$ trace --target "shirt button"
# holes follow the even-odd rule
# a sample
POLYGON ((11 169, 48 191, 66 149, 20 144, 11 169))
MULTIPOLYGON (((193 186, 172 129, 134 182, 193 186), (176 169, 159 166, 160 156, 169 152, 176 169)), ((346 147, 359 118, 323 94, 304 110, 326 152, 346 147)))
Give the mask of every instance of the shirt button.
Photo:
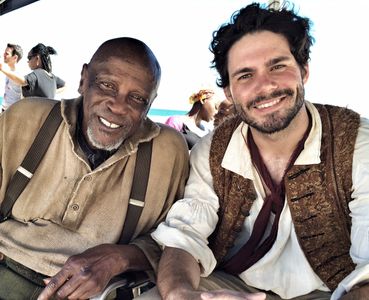
POLYGON ((89 175, 85 177, 86 182, 87 181, 91 181, 92 180, 92 176, 90 175, 89 175))
POLYGON ((79 205, 77 204, 72 204, 71 206, 72 210, 76 211, 79 210, 79 205))

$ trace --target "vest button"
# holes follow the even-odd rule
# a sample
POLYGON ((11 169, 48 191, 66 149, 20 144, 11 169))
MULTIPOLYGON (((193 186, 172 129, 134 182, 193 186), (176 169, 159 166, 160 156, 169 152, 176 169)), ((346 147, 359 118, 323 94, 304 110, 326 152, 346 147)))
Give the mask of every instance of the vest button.
POLYGON ((232 230, 234 231, 232 232, 239 233, 242 231, 242 226, 238 226, 232 230))
POLYGON ((79 205, 77 204, 72 204, 71 206, 72 210, 76 211, 79 210, 79 205))
POLYGON ((253 191, 248 191, 246 194, 246 198, 253 201, 257 198, 257 194, 253 191))
POLYGON ((242 215, 246 216, 246 217, 250 215, 250 211, 245 207, 241 207, 241 211, 242 215))

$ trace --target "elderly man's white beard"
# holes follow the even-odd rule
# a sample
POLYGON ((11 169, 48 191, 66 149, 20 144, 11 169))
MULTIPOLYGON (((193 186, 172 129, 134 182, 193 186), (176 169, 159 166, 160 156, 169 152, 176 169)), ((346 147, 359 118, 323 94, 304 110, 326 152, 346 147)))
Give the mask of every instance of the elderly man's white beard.
POLYGON ((103 144, 96 140, 93 133, 91 128, 89 126, 87 129, 87 135, 88 139, 92 146, 98 149, 107 151, 111 151, 116 149, 119 148, 124 141, 126 137, 124 136, 123 136, 119 139, 113 143, 111 144, 105 145, 107 144, 103 144))

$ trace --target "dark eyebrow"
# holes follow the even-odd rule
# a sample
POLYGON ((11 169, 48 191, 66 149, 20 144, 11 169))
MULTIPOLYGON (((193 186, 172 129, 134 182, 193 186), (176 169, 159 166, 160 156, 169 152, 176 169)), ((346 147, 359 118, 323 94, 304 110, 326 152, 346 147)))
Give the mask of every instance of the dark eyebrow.
POLYGON ((266 66, 269 67, 279 63, 283 61, 289 60, 291 58, 287 56, 279 56, 281 57, 277 57, 272 59, 266 63, 266 66))
MULTIPOLYGON (((269 67, 279 63, 290 59, 290 57, 286 56, 279 56, 281 57, 277 57, 270 60, 266 63, 266 66, 269 67)), ((256 69, 248 67, 243 67, 245 68, 238 69, 230 75, 233 77, 237 76, 239 74, 247 73, 252 72, 256 69)))
POLYGON ((247 73, 252 72, 256 69, 253 68, 246 67, 239 69, 234 72, 231 75, 230 73, 231 77, 234 77, 238 75, 239 74, 247 73))

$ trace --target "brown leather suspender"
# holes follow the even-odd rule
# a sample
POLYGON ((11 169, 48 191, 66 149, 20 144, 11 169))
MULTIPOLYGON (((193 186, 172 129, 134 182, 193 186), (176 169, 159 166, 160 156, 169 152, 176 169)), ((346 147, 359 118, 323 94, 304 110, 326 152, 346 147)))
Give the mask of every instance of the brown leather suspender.
POLYGON ((29 182, 38 166, 51 142, 61 122, 62 118, 60 108, 60 102, 57 102, 53 107, 50 112, 39 131, 33 143, 27 153, 23 161, 14 174, 10 181, 0 208, 0 222, 5 221, 10 215, 13 205, 28 183, 29 182))
POLYGON ((124 225, 122 233, 120 239, 119 244, 127 244, 133 236, 135 229, 144 206, 145 197, 146 193, 149 176, 151 160, 152 150, 152 138, 150 141, 139 144, 138 152, 137 153, 136 162, 128 208, 124 225))

